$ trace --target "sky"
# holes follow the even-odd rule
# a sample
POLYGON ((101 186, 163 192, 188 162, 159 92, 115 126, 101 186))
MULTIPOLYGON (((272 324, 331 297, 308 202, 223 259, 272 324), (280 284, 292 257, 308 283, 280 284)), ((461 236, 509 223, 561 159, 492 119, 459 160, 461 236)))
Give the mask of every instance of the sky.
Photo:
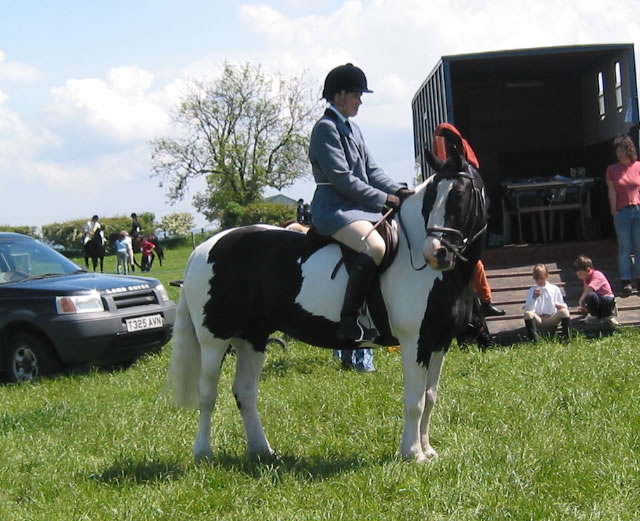
MULTIPOLYGON (((0 225, 37 226, 74 219, 153 212, 157 219, 174 212, 192 212, 199 228, 210 225, 192 206, 192 196, 204 187, 204 181, 194 181, 183 200, 172 205, 167 202, 166 191, 151 174, 151 139, 172 134, 172 113, 180 99, 185 81, 216 77, 224 63, 261 65, 264 71, 290 77, 304 74, 319 89, 329 69, 349 61, 364 69, 373 94, 365 94, 357 119, 376 162, 395 180, 411 183, 414 175, 411 99, 441 56, 522 48, 607 43, 636 43, 636 69, 640 50, 640 7, 637 0, 619 0, 612 4, 591 0, 494 0, 370 0, 287 0, 260 2, 205 0, 112 0, 100 2, 62 0, 0 0, 0 225)), ((283 190, 290 198, 311 200, 315 186, 310 176, 283 190)))

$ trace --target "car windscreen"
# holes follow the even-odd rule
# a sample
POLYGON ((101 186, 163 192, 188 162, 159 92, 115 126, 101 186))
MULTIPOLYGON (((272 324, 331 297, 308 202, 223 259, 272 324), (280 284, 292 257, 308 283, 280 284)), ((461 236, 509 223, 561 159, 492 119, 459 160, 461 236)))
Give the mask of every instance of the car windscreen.
POLYGON ((0 240, 0 284, 12 283, 31 278, 50 276, 58 276, 80 271, 80 267, 59 253, 38 241, 23 239, 0 240))

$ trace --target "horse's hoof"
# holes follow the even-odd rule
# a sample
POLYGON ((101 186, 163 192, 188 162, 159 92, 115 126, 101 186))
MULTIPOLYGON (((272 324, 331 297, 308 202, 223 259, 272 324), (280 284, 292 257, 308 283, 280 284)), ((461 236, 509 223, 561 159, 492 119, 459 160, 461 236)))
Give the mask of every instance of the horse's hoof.
POLYGON ((425 461, 434 461, 438 459, 439 457, 437 452, 431 447, 424 451, 423 452, 425 458, 425 461))
POLYGON ((196 463, 202 463, 210 461, 213 457, 213 453, 211 449, 206 449, 208 450, 197 450, 199 451, 194 450, 194 459, 196 463))
POLYGON ((421 464, 437 460, 438 456, 437 452, 430 446, 429 449, 425 451, 421 451, 418 453, 403 454, 402 457, 407 461, 416 463, 421 464))
POLYGON ((267 451, 250 453, 249 457, 253 459, 260 464, 278 464, 282 463, 282 459, 280 455, 276 452, 271 449, 267 451))

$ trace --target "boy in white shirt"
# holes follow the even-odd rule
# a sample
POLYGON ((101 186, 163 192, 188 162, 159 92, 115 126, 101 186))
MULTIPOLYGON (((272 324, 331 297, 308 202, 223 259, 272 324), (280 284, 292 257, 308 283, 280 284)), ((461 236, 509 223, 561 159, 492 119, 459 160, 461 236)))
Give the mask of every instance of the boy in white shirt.
POLYGON ((524 309, 524 319, 529 339, 534 342, 538 341, 537 327, 540 326, 546 329, 555 329, 560 322, 562 326, 562 333, 565 338, 570 338, 570 312, 559 287, 547 281, 549 274, 547 267, 543 264, 537 264, 533 269, 533 278, 537 285, 530 288, 527 294, 524 309))

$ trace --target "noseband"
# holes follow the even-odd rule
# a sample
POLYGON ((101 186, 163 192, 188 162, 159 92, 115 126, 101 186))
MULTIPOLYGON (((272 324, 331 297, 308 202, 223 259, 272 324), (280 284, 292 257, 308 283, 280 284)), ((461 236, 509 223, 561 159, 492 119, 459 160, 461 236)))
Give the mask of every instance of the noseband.
MULTIPOLYGON (((463 256, 463 253, 469 245, 475 241, 487 228, 486 222, 483 227, 476 232, 471 238, 467 238, 462 231, 454 228, 439 226, 435 226, 426 228, 427 236, 435 236, 445 248, 456 257, 464 262, 468 262, 467 258, 463 256), (444 237, 445 234, 451 234, 457 236, 460 240, 460 244, 456 245, 444 237)), ((466 214, 475 220, 479 215, 478 210, 484 211, 483 199, 480 193, 480 189, 476 185, 475 179, 472 173, 468 172, 458 172, 453 176, 442 176, 445 178, 451 178, 459 176, 469 178, 472 184, 472 201, 470 202, 469 209, 473 206, 474 210, 473 216, 470 211, 466 214)), ((464 223, 468 222, 468 218, 464 223)))

